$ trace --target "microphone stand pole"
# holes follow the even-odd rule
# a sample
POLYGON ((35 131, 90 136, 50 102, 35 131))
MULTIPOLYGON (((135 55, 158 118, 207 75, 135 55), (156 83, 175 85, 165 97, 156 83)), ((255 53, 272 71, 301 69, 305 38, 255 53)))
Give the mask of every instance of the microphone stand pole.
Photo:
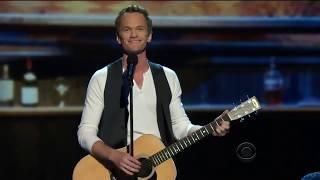
MULTIPOLYGON (((133 134, 133 73, 132 76, 128 76, 129 86, 130 106, 129 104, 130 108, 130 116, 129 114, 130 118, 130 140, 129 147, 127 147, 127 152, 130 153, 131 156, 134 156, 134 151, 133 134)), ((128 180, 137 180, 137 177, 133 176, 131 177, 129 177, 128 180)))
MULTIPOLYGON (((133 87, 134 83, 133 83, 135 67, 136 66, 138 62, 138 58, 137 55, 133 54, 128 54, 127 61, 127 77, 129 89, 130 103, 130 114, 129 112, 130 120, 130 143, 128 148, 127 146, 127 151, 129 151, 128 154, 129 152, 131 156, 134 156, 134 151, 133 132, 133 87)), ((138 179, 134 176, 133 175, 132 180, 136 180, 138 179)))
MULTIPOLYGON (((127 148, 127 151, 129 151, 131 156, 135 155, 134 154, 133 143, 133 80, 135 68, 137 61, 135 62, 131 62, 127 64, 128 68, 127 77, 129 89, 130 103, 129 107, 130 109, 130 115, 129 113, 130 119, 130 140, 129 147, 130 149, 127 148)), ((132 61, 132 59, 129 60, 132 61)))
POLYGON ((134 154, 133 151, 134 153, 133 142, 133 74, 132 77, 129 77, 129 88, 130 104, 130 116, 129 114, 130 118, 130 149, 129 151, 131 156, 135 155, 134 154))

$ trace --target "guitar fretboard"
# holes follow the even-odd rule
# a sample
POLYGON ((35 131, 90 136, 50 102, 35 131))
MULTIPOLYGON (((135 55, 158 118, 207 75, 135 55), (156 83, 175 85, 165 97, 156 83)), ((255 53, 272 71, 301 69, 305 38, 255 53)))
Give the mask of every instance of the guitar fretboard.
POLYGON ((230 121, 228 114, 226 113, 227 114, 222 114, 222 116, 217 117, 215 120, 189 135, 174 143, 162 150, 151 156, 150 159, 155 167, 174 156, 188 147, 192 145, 205 137, 209 135, 212 135, 215 130, 214 129, 223 121, 230 121))

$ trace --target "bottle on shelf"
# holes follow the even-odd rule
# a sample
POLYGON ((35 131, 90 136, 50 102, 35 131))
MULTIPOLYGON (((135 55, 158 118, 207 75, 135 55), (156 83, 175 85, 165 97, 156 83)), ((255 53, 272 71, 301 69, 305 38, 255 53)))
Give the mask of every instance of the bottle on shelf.
POLYGON ((14 80, 10 78, 9 65, 7 64, 3 64, 1 70, 2 68, 2 70, 0 78, 0 105, 3 106, 12 106, 14 101, 14 80))
POLYGON ((56 82, 54 86, 54 87, 57 92, 59 96, 59 100, 58 107, 60 107, 61 108, 66 106, 67 105, 65 99, 64 100, 65 94, 69 91, 69 87, 70 87, 67 83, 64 77, 60 76, 56 79, 56 82))
POLYGON ((268 105, 277 105, 282 103, 283 102, 283 98, 284 82, 283 76, 280 71, 276 68, 276 66, 275 61, 274 63, 275 58, 271 58, 269 68, 265 73, 264 76, 264 96, 265 100, 268 105))
POLYGON ((24 73, 21 88, 21 105, 24 106, 35 106, 39 104, 39 91, 37 77, 33 71, 32 66, 32 59, 28 58, 26 61, 26 67, 27 71, 24 73))

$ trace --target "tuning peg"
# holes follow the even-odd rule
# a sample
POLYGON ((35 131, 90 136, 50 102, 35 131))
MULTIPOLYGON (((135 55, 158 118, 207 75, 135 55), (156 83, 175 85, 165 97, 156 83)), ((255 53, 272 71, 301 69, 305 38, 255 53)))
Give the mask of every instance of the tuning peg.
POLYGON ((232 105, 233 103, 233 108, 236 108, 237 106, 233 101, 232 105))
POLYGON ((240 120, 241 124, 244 120, 243 116, 240 120))
POLYGON ((249 99, 251 98, 247 95, 246 94, 247 99, 249 99))

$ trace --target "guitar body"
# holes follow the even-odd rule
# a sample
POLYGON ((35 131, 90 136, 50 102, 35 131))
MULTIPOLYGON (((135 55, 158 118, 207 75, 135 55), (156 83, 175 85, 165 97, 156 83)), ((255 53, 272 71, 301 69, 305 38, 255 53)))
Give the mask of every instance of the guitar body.
MULTIPOLYGON (((193 132, 189 135, 181 139, 167 147, 164 146, 160 139, 152 135, 144 135, 138 138, 134 143, 134 156, 138 158, 144 167, 140 171, 138 175, 145 178, 137 178, 140 180, 175 180, 177 174, 175 164, 171 157, 175 155, 203 138, 207 136, 212 136, 212 134, 215 130, 218 124, 219 124, 223 121, 231 121, 239 119, 260 109, 261 107, 255 96, 233 108, 230 112, 226 111, 223 113, 212 122, 193 132)), ((110 165, 103 165, 93 157, 88 155, 78 162, 73 171, 73 180, 111 180, 111 173, 106 167, 110 165)), ((115 170, 116 178, 118 180, 124 180, 133 179, 123 175, 120 170, 115 170)), ((118 150, 121 151, 126 152, 126 147, 118 150)))
MULTIPOLYGON (((73 180, 112 180, 110 177, 111 173, 109 170, 92 156, 91 155, 87 155, 78 162, 74 169, 73 174, 73 180)), ((148 157, 152 155, 165 148, 165 147, 159 138, 155 136, 151 135, 143 135, 134 141, 134 156, 139 157, 148 157)), ((159 180, 175 180, 177 174, 175 165, 173 159, 168 159, 159 165, 155 167, 156 179, 159 180)), ((121 151, 126 152, 126 147, 117 150, 121 151)), ((146 179, 144 178, 137 178, 140 179, 146 179)))

